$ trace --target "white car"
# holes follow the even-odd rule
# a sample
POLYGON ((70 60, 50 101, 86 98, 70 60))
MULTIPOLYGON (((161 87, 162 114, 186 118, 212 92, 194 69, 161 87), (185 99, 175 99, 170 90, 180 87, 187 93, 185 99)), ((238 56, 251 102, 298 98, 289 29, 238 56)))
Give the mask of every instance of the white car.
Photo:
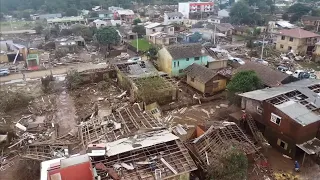
POLYGON ((129 59, 128 58, 128 62, 130 62, 141 61, 143 59, 140 57, 133 57, 129 59))
POLYGON ((268 62, 262 59, 256 59, 255 62, 260 63, 264 65, 268 65, 268 62))
POLYGON ((245 63, 242 59, 229 56, 228 59, 228 60, 232 62, 239 63, 240 65, 244 65, 245 63))

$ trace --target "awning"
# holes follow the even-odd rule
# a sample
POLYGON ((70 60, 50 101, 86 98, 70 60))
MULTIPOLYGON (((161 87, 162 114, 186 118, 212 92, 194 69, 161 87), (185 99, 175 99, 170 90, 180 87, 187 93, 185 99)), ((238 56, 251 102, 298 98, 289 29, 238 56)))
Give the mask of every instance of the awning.
POLYGON ((320 140, 316 138, 313 139, 308 141, 301 144, 297 144, 296 146, 300 148, 302 150, 309 155, 318 154, 320 151, 320 140))

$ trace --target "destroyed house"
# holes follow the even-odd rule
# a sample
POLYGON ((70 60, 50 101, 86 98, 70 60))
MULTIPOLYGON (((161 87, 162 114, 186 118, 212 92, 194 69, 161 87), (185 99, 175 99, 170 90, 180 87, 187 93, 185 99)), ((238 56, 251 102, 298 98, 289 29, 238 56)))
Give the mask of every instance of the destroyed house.
POLYGON ((262 82, 265 87, 275 87, 292 82, 297 81, 298 79, 285 73, 283 73, 279 71, 273 69, 260 63, 252 62, 246 62, 246 64, 239 66, 235 71, 235 72, 246 71, 254 71, 262 82))
POLYGON ((136 132, 141 128, 147 129, 160 128, 162 127, 162 124, 149 113, 144 113, 137 108, 124 108, 121 110, 116 112, 102 118, 98 116, 93 117, 89 120, 80 124, 78 132, 79 132, 79 136, 83 146, 85 147, 93 143, 97 144, 98 143, 115 141, 125 137, 127 137, 136 132))
POLYGON ((187 84, 191 86, 204 94, 212 95, 213 94, 220 91, 224 90, 226 87, 227 82, 228 78, 220 74, 215 71, 208 68, 204 66, 200 65, 194 63, 187 68, 185 69, 187 76, 187 84))
POLYGON ((249 158, 251 155, 255 160, 259 160, 253 155, 258 151, 258 147, 255 146, 252 140, 248 138, 240 128, 235 123, 231 122, 222 122, 214 121, 210 126, 206 127, 197 127, 197 133, 196 138, 186 143, 186 145, 199 169, 205 172, 200 174, 204 180, 206 172, 215 167, 219 166, 219 159, 222 155, 224 153, 231 148, 236 148, 246 154, 249 158))
POLYGON ((122 87, 130 91, 130 98, 132 101, 139 100, 144 102, 148 104, 150 103, 157 102, 160 104, 164 104, 176 100, 177 93, 177 89, 170 81, 170 79, 167 79, 161 76, 161 72, 158 72, 155 68, 150 62, 146 61, 138 61, 134 62, 127 62, 119 63, 115 64, 115 68, 116 68, 118 81, 122 87))
MULTIPOLYGON (((301 148, 301 145, 313 139, 316 139, 320 137, 319 129, 320 125, 320 118, 319 114, 320 102, 319 96, 320 90, 320 80, 310 79, 306 79, 287 84, 277 87, 264 89, 243 93, 239 95, 242 99, 241 105, 245 112, 251 114, 257 125, 264 134, 265 137, 271 145, 283 153, 293 157, 303 154, 304 152, 308 154, 307 150, 301 148)), ((315 147, 309 147, 311 148, 316 149, 315 147)))
POLYGON ((81 47, 84 47, 85 45, 85 41, 83 37, 79 36, 74 36, 76 37, 71 36, 71 37, 60 38, 55 40, 55 46, 56 50, 59 50, 69 52, 74 52, 78 50, 80 46, 81 47))
POLYGON ((132 180, 147 180, 170 179, 189 179, 189 173, 197 169, 197 168, 188 151, 180 141, 178 137, 166 130, 159 130, 155 131, 151 131, 143 133, 135 133, 135 135, 131 137, 120 139, 110 143, 106 143, 108 150, 105 156, 97 157, 92 157, 92 164, 97 170, 97 175, 104 179, 109 176, 113 179, 132 180))

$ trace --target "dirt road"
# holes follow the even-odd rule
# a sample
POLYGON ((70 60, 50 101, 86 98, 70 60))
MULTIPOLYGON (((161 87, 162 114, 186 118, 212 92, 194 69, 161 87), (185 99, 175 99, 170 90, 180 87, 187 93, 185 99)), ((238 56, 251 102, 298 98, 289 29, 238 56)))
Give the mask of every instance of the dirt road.
MULTIPOLYGON (((66 74, 68 70, 73 69, 77 69, 75 70, 82 71, 92 69, 96 69, 103 68, 107 67, 107 64, 100 64, 84 63, 80 63, 82 64, 78 64, 61 67, 57 67, 52 69, 52 71, 53 75, 66 74)), ((35 78, 39 78, 50 74, 50 70, 42 70, 38 71, 34 71, 25 73, 26 77, 27 78, 31 79, 35 78)), ((8 76, 2 77, 0 77, 0 82, 6 82, 19 79, 22 79, 22 74, 20 73, 16 73, 18 74, 12 74, 8 76)))

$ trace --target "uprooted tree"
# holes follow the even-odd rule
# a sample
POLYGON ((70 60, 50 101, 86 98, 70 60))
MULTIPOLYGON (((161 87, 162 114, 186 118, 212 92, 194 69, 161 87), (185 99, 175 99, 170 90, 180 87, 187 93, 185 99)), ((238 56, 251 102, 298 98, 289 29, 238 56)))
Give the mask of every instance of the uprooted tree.
POLYGON ((237 94, 246 92, 251 91, 262 88, 263 86, 262 82, 254 71, 240 71, 233 76, 231 80, 227 86, 228 95, 228 99, 233 103, 236 103, 240 100, 237 98, 237 94))
POLYGON ((222 152, 220 152, 219 158, 215 164, 211 164, 209 167, 207 179, 210 180, 237 180, 246 179, 248 166, 248 161, 247 157, 244 152, 232 146, 230 148, 222 152))

